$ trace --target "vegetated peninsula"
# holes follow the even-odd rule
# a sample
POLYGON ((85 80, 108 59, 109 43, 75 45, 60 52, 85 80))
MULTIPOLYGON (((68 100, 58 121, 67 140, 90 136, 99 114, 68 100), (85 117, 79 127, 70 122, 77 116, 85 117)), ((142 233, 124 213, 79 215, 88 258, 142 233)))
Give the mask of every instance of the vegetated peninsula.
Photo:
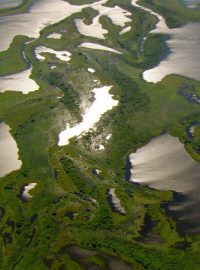
POLYGON ((0 193, 0 270, 49 270, 183 270, 200 270, 200 216, 199 212, 200 144, 200 18, 199 1, 169 0, 98 0, 23 0, 0 1, 0 193))

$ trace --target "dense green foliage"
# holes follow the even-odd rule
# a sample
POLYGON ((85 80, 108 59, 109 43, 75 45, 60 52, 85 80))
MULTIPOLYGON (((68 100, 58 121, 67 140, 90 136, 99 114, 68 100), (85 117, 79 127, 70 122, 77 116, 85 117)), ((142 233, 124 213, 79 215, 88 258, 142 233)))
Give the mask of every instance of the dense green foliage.
MULTIPOLYGON (((146 68, 154 65, 162 58, 165 47, 164 37, 160 35, 149 35, 143 46, 142 54, 138 54, 138 47, 142 39, 152 28, 155 23, 155 17, 131 5, 129 0, 109 0, 109 5, 119 5, 132 13, 131 31, 119 36, 120 27, 115 25, 105 16, 101 18, 102 24, 109 32, 105 40, 100 41, 95 38, 83 36, 77 30, 74 24, 74 19, 83 18, 88 24, 96 14, 89 9, 74 15, 54 25, 48 26, 41 31, 40 37, 29 44, 25 44, 27 37, 16 37, 8 50, 0 54, 0 58, 4 63, 5 68, 0 64, 0 75, 24 70, 28 65, 21 56, 23 51, 33 67, 32 76, 41 88, 27 95, 11 91, 0 94, 0 119, 8 124, 12 128, 11 132, 17 143, 19 150, 19 156, 23 164, 20 170, 13 172, 1 179, 0 186, 0 269, 5 270, 16 269, 43 270, 47 269, 58 270, 72 270, 95 269, 114 270, 110 265, 122 265, 121 270, 131 269, 142 270, 198 270, 200 265, 199 258, 199 251, 200 240, 199 235, 180 235, 176 228, 176 223, 165 211, 161 204, 173 200, 172 191, 158 191, 126 181, 125 174, 127 157, 154 137, 167 130, 175 136, 179 137, 193 157, 199 161, 200 127, 196 124, 193 139, 187 134, 187 128, 194 123, 200 123, 199 104, 192 102, 182 95, 179 89, 184 89, 186 94, 195 91, 196 95, 200 95, 200 83, 180 76, 169 76, 156 84, 150 84, 142 80, 141 74, 146 68), (81 120, 83 104, 91 105, 93 98, 91 91, 95 86, 113 85, 111 92, 120 104, 102 116, 95 129, 89 131, 80 138, 72 138, 67 146, 57 147, 58 135, 65 127, 66 123, 74 124, 81 120), (68 50, 73 54, 69 62, 60 61, 51 54, 45 54, 45 60, 40 62, 35 59, 34 48, 41 45, 49 47, 55 50, 68 50), (119 55, 109 52, 80 48, 79 44, 84 41, 96 42, 119 50, 123 54, 119 55), (110 188, 114 188, 126 213, 122 215, 112 210, 107 194, 110 188), (27 203, 21 200, 20 193, 22 186, 35 181, 38 186, 30 192, 33 196, 27 203), (142 230, 147 214, 154 224, 144 236, 142 230), (60 32, 67 27, 67 33, 62 32, 63 36, 58 40, 46 39, 49 33, 60 32), (95 146, 103 142, 105 151, 99 151, 95 146), (87 71, 88 67, 94 68, 96 72, 92 74, 87 71), (93 173, 94 168, 100 170, 99 176, 93 173), (105 137, 112 133, 111 139, 107 143, 105 137)), ((179 19, 184 14, 177 11, 178 1, 174 1, 174 16, 179 19)), ((193 17, 194 13, 181 6, 181 9, 193 17)), ((82 1, 76 0, 72 4, 82 4, 82 1)), ((163 1, 162 5, 169 5, 169 1, 163 1)), ((83 1, 89 4, 94 1, 83 1)))

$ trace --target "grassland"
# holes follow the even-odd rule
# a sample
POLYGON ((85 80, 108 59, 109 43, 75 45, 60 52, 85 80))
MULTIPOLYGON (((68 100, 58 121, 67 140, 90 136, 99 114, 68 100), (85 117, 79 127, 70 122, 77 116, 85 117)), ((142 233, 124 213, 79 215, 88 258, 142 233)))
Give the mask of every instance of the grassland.
MULTIPOLYGON (((78 270, 99 268, 108 270, 108 260, 124 262, 129 269, 170 270, 188 269, 199 270, 199 236, 180 235, 176 228, 176 222, 167 215, 161 204, 172 200, 172 192, 152 190, 146 187, 135 185, 125 180, 126 160, 129 154, 145 144, 152 138, 161 134, 164 130, 168 130, 187 144, 194 146, 199 143, 199 128, 195 129, 194 142, 186 142, 187 137, 185 130, 191 123, 200 119, 199 105, 190 102, 178 93, 182 84, 193 84, 199 93, 200 83, 180 76, 169 76, 156 84, 149 84, 141 79, 141 74, 145 67, 150 66, 163 55, 161 36, 150 36, 145 43, 143 53, 138 59, 137 54, 138 41, 151 29, 155 22, 155 18, 140 10, 132 7, 128 1, 117 0, 117 4, 133 13, 132 31, 123 35, 118 35, 120 29, 104 17, 101 22, 109 32, 106 40, 100 43, 123 51, 123 56, 103 51, 96 51, 77 47, 83 41, 101 42, 97 39, 80 35, 72 21, 76 18, 82 18, 95 15, 89 11, 71 16, 61 22, 43 29, 39 38, 25 46, 24 51, 33 67, 32 76, 41 89, 27 95, 11 92, 0 93, 0 119, 8 124, 19 148, 19 155, 23 165, 21 169, 2 178, 0 184, 0 244, 0 269, 5 270, 13 269, 18 270, 26 269, 35 270, 55 269, 78 270), (91 89, 95 86, 94 79, 101 81, 100 85, 113 85, 112 92, 120 104, 102 117, 95 130, 89 132, 79 139, 73 138, 70 144, 64 147, 57 147, 58 135, 64 128, 66 119, 70 124, 80 120, 82 101, 91 104, 91 89), (61 61, 50 54, 45 54, 46 60, 38 63, 33 53, 35 47, 42 45, 58 50, 67 50, 73 53, 70 63, 61 61), (126 211, 125 216, 112 211, 106 197, 107 190, 113 186, 116 190, 117 195, 126 211), (19 196, 21 186, 31 182, 37 182, 37 186, 32 192, 33 198, 27 203, 22 202, 19 196), (154 224, 145 236, 141 234, 146 214, 150 216, 154 224), (105 145, 105 151, 101 152, 95 149, 95 145, 100 143, 106 135, 112 133, 110 141, 105 145), (60 40, 46 39, 49 33, 60 31, 67 27, 67 31, 60 40), (90 253, 81 260, 77 248, 90 253), (94 168, 101 170, 100 178, 91 172, 94 168), (91 75, 87 70, 89 66, 97 71, 91 75), (158 49, 156 54, 154 50, 155 43, 158 49), (56 66, 54 70, 49 67, 56 66)), ((0 69, 7 74, 17 71, 17 66, 13 65, 17 60, 9 58, 12 54, 19 60, 18 71, 27 67, 20 53, 20 47, 27 38, 17 37, 7 52, 3 52, 6 69, 0 69)))

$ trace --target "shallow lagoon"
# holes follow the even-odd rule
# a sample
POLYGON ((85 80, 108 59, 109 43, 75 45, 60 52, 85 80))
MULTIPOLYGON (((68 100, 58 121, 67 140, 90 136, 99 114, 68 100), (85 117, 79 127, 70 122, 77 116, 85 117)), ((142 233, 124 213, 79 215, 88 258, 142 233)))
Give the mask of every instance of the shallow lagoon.
POLYGON ((185 223, 185 230, 193 232, 197 230, 200 231, 200 223, 199 225, 200 215, 199 209, 197 206, 200 202, 199 192, 200 188, 200 163, 195 161, 191 157, 186 151, 183 144, 180 143, 178 139, 167 134, 166 134, 152 140, 146 145, 130 155, 130 161, 132 165, 131 174, 131 180, 132 182, 150 186, 155 189, 162 190, 172 190, 184 195, 184 199, 181 203, 175 202, 170 205, 170 210, 176 212, 178 219, 185 223), (192 219, 192 225, 190 224, 192 219))
POLYGON ((0 123, 0 177, 3 177, 12 171, 20 169, 21 165, 21 161, 18 158, 18 150, 17 145, 15 141, 11 135, 9 126, 4 123, 0 123))
POLYGON ((143 72, 143 78, 148 82, 156 83, 162 80, 166 76, 172 74, 176 74, 188 77, 196 80, 200 80, 200 23, 190 23, 180 28, 170 29, 167 27, 165 21, 163 17, 147 8, 145 8, 137 4, 138 0, 132 0, 132 4, 137 7, 141 8, 154 15, 158 18, 158 22, 155 29, 149 33, 161 33, 165 34, 170 35, 170 39, 166 42, 170 50, 170 54, 157 65, 157 66, 143 72))

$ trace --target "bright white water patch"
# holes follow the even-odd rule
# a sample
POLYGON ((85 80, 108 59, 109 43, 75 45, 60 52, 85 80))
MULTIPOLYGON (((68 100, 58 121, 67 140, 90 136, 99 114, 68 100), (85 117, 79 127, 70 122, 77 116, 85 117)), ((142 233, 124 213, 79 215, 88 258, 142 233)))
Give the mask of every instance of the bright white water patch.
POLYGON ((111 198, 111 204, 115 211, 116 211, 122 214, 125 214, 125 210, 124 207, 121 206, 121 204, 120 200, 117 196, 115 192, 115 188, 112 188, 108 190, 108 196, 112 197, 111 198))
POLYGON ((130 31, 131 30, 131 26, 129 26, 121 30, 119 34, 121 35, 126 33, 130 31))
POLYGON ((29 185, 23 187, 22 198, 22 199, 26 201, 31 199, 33 197, 29 192, 37 186, 37 183, 32 183, 28 184, 29 185))
POLYGON ((59 33, 52 33, 48 35, 47 38, 57 39, 61 39, 62 37, 63 36, 59 33))
POLYGON ((92 68, 88 68, 88 72, 93 73, 95 73, 95 70, 92 68))
POLYGON ((87 36, 91 36, 96 38, 105 39, 104 35, 108 33, 108 31, 102 27, 102 26, 99 20, 101 16, 106 16, 110 18, 113 24, 114 24, 123 28, 126 26, 126 23, 131 22, 131 19, 128 17, 132 15, 132 14, 126 10, 125 10, 118 6, 112 7, 107 7, 102 4, 106 4, 107 0, 103 0, 99 1, 89 5, 89 6, 100 13, 95 17, 93 19, 92 24, 88 25, 84 23, 84 20, 79 19, 75 20, 75 23, 77 28, 80 33, 87 36))
POLYGON ((106 141, 109 141, 111 139, 112 135, 113 134, 108 134, 106 137, 106 141))
MULTIPOLYGON (((189 77, 196 80, 200 80, 200 23, 191 23, 184 26, 180 28, 170 29, 167 26, 163 17, 147 8, 141 6, 137 4, 137 0, 132 0, 132 4, 154 15, 158 18, 158 22, 155 29, 149 33, 161 33, 170 35, 170 40, 167 41, 167 44, 170 49, 170 53, 167 58, 163 60, 155 67, 144 72, 143 73, 143 79, 149 82, 156 83, 161 80, 166 76, 172 74, 176 74, 184 76, 189 77), (185 56, 188 56, 186 61, 185 56)), ((192 2, 191 0, 187 2, 192 2)))
POLYGON ((0 77, 0 92, 2 93, 6 91, 18 91, 24 93, 22 94, 27 94, 30 92, 35 91, 39 89, 39 87, 34 80, 33 81, 30 77, 32 70, 32 68, 31 68, 24 71, 11 75, 0 77))
POLYGON ((0 177, 3 177, 9 173, 13 171, 17 170, 21 168, 22 163, 19 159, 18 154, 18 150, 17 145, 15 141, 9 132, 10 130, 9 126, 4 123, 0 123, 0 177))
POLYGON ((102 151, 106 149, 105 148, 104 145, 100 144, 98 146, 98 150, 102 151))
POLYGON ((138 0, 132 0, 132 2, 131 2, 133 6, 137 7, 144 10, 157 17, 158 21, 156 25, 155 29, 154 29, 149 33, 168 33, 170 30, 166 24, 165 19, 159 14, 153 11, 152 10, 142 6, 138 4, 137 5, 138 0))
MULTIPOLYGON (((125 27, 126 23, 132 20, 126 16, 132 15, 129 12, 117 6, 113 7, 115 8, 102 6, 108 1, 104 0, 91 4, 79 5, 72 5, 65 1, 59 0, 42 0, 40 1, 36 1, 32 4, 28 13, 22 14, 18 14, 10 16, 0 17, 0 36, 5 38, 0 39, 0 51, 6 50, 9 46, 13 39, 17 35, 25 35, 31 37, 38 38, 40 30, 46 26, 56 23, 70 16, 75 13, 79 12, 86 7, 90 7, 98 11, 100 16, 104 15, 108 16, 112 21, 113 23, 122 27, 125 27)), ((91 28, 92 31, 95 28, 91 28)))
POLYGON ((132 166, 131 175, 131 181, 139 183, 146 184, 154 188, 164 190, 173 190, 179 192, 185 193, 189 193, 196 190, 197 185, 200 189, 199 176, 200 178, 200 163, 194 161, 191 157, 186 151, 183 144, 180 143, 178 139, 173 137, 168 134, 166 134, 152 140, 145 146, 137 150, 137 152, 130 155, 130 159, 132 166))
POLYGON ((9 8, 15 7, 23 3, 23 0, 0 0, 0 9, 9 8))
POLYGON ((183 231, 192 232, 200 232, 200 214, 199 210, 200 198, 199 194, 200 188, 200 163, 193 160, 191 156, 186 151, 183 144, 180 143, 178 139, 173 137, 168 134, 166 134, 152 140, 145 146, 137 150, 137 152, 130 155, 130 161, 132 165, 131 174, 131 181, 146 185, 159 190, 172 190, 180 193, 185 196, 183 200, 171 203, 169 209, 174 212, 177 217, 181 222, 183 231))
POLYGON ((0 37, 4 37, 0 39, 0 51, 6 50, 9 46, 13 39, 17 35, 25 35, 31 37, 38 38, 41 29, 47 26, 58 22, 75 13, 80 12, 84 8, 90 5, 72 5, 65 1, 59 0, 42 0, 40 1, 34 1, 30 8, 28 13, 2 17, 0 17, 0 37))
POLYGON ((108 7, 103 5, 107 3, 107 0, 101 0, 103 1, 99 1, 92 4, 90 4, 90 7, 97 11, 98 11, 100 16, 104 15, 110 18, 113 24, 114 24, 118 26, 125 27, 126 25, 126 23, 131 22, 131 19, 128 17, 132 15, 132 14, 126 10, 125 10, 118 6, 112 7, 108 7))
POLYGON ((103 50, 116 53, 118 54, 122 54, 122 53, 116 50, 109 47, 94 43, 89 42, 85 42, 83 43, 78 47, 82 47, 92 49, 99 50, 103 50))
POLYGON ((78 30, 82 35, 89 36, 101 39, 105 39, 104 33, 105 34, 109 33, 108 32, 107 30, 103 29, 101 23, 100 25, 99 18, 101 16, 96 16, 93 20, 92 24, 88 25, 84 23, 84 20, 78 19, 75 20, 75 23, 78 30))
POLYGON ((170 49, 170 53, 167 58, 162 61, 155 67, 151 69, 147 70, 143 73, 143 77, 146 81, 155 83, 162 80, 166 75, 172 74, 176 74, 185 76, 193 79, 200 80, 200 23, 192 23, 184 26, 180 28, 172 29, 170 30, 171 38, 167 42, 167 44, 170 49), (187 55, 187 59, 185 58, 187 55))
POLYGON ((59 140, 58 145, 61 146, 66 145, 68 144, 70 139, 77 136, 82 135, 82 133, 89 131, 89 129, 93 128, 95 124, 99 121, 102 115, 109 110, 110 110, 115 106, 117 106, 118 102, 118 101, 113 99, 113 97, 109 92, 109 90, 113 87, 111 86, 103 86, 105 87, 98 88, 94 88, 92 92, 94 93, 94 102, 85 114, 82 121, 76 125, 72 127, 67 126, 66 130, 62 131, 59 135, 59 140))
POLYGON ((49 48, 42 46, 38 46, 40 47, 36 47, 35 52, 36 58, 39 60, 45 60, 45 57, 40 54, 43 53, 48 53, 55 54, 55 56, 59 59, 63 61, 67 61, 68 62, 71 58, 71 53, 67 51, 56 51, 50 48, 49 48))

